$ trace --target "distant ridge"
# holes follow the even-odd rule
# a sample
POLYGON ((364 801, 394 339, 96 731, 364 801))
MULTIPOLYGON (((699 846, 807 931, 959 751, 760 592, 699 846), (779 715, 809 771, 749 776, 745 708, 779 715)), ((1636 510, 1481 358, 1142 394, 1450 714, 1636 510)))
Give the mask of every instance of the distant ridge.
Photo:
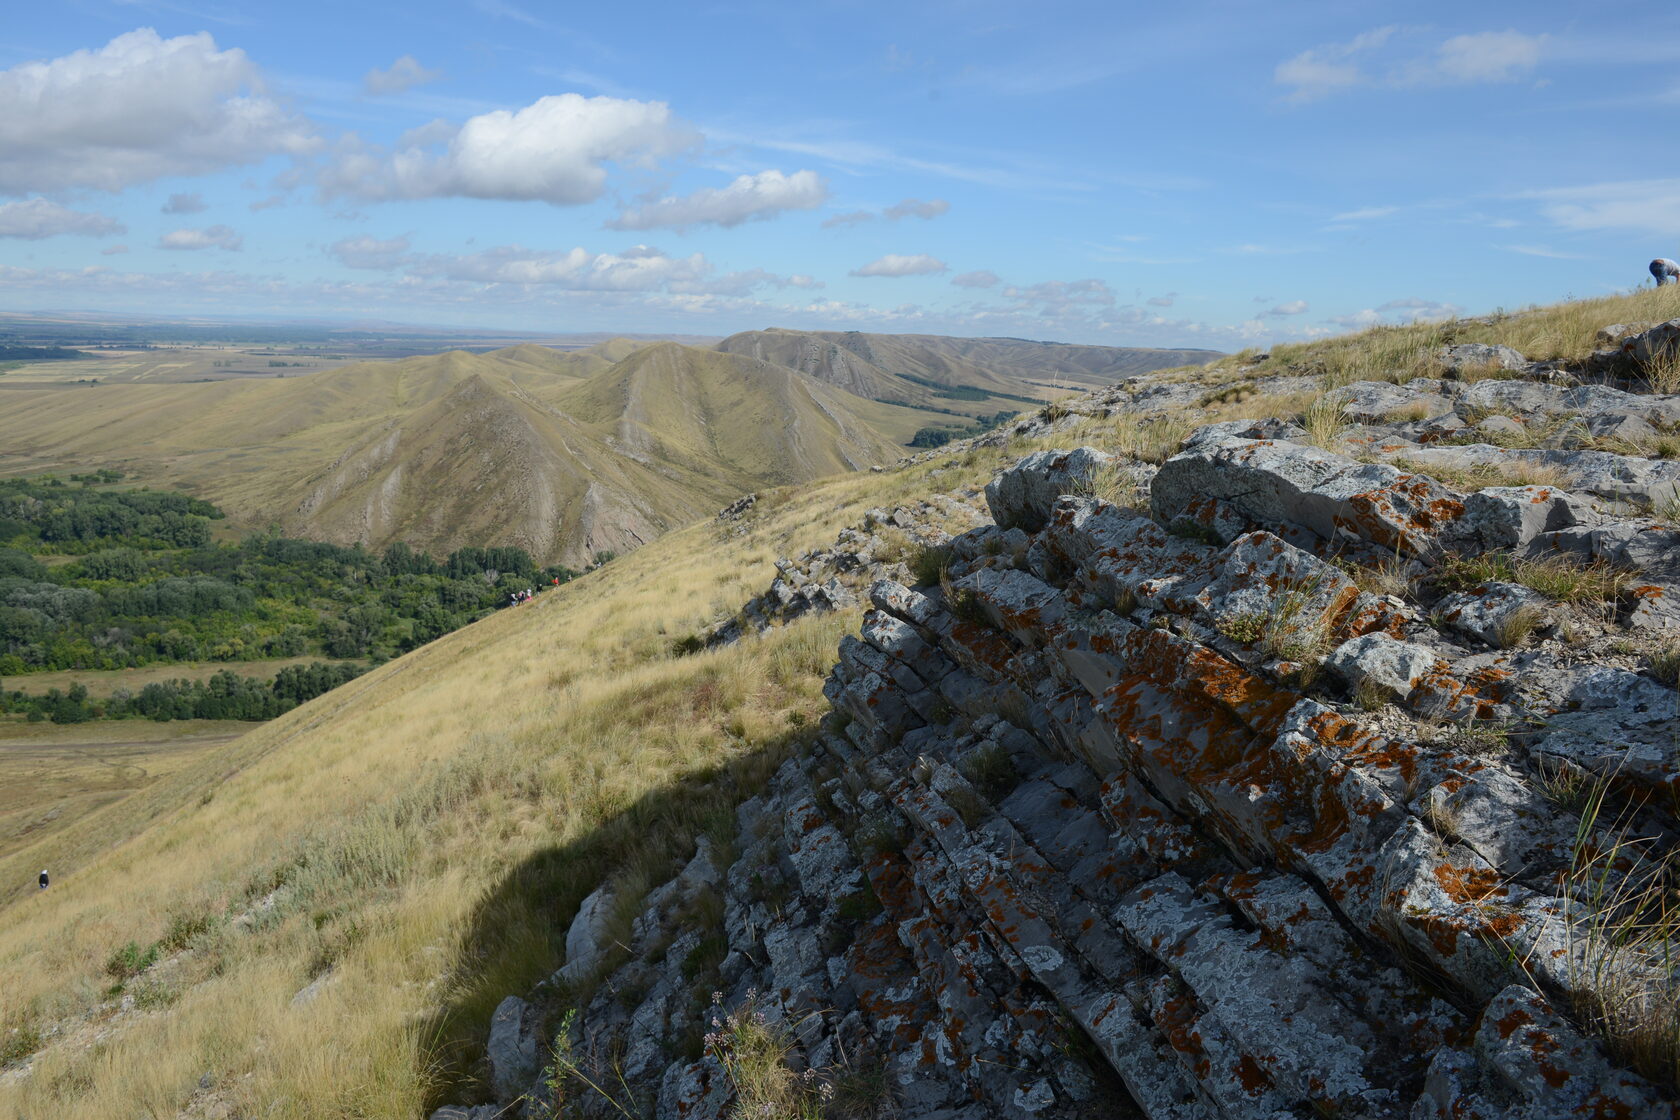
POLYGON ((440 554, 466 544, 522 546, 539 560, 581 566, 604 552, 622 552, 709 514, 746 492, 893 462, 922 427, 963 429, 980 416, 1030 410, 1063 390, 1209 357, 1205 350, 1141 350, 1005 340, 770 330, 734 335, 711 348, 615 337, 565 352, 529 342, 483 353, 459 350, 392 361, 356 363, 301 376, 201 383, 138 383, 13 389, 0 416, 0 473, 113 466, 141 481, 187 488, 223 506, 239 525, 379 548, 398 540, 440 554))

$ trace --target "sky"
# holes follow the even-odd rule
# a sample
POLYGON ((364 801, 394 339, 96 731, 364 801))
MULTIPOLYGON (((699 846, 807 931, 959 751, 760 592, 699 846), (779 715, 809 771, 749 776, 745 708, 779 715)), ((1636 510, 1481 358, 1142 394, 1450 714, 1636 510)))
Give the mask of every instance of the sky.
POLYGON ((176 315, 303 316, 531 331, 721 334, 770 327, 1007 336, 1099 344, 1234 349, 1393 323, 1606 294, 1640 286, 1652 257, 1680 258, 1680 6, 1652 3, 1007 3, 995 0, 589 4, 509 0, 286 0, 58 0, 11 6, 0 24, 0 307, 176 315))

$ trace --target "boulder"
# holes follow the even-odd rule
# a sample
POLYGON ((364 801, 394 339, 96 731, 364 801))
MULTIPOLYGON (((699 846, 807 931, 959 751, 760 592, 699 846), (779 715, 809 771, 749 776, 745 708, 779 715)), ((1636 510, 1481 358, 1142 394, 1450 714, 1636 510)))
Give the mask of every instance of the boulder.
POLYGON ((1641 363, 1674 356, 1680 349, 1680 319, 1673 319, 1622 339, 1618 348, 1621 354, 1641 363))
POLYGON ((1523 548, 1542 534, 1555 532, 1577 526, 1596 524, 1600 520, 1586 501, 1556 487, 1521 486, 1517 487, 1490 487, 1466 496, 1464 504, 1465 512, 1442 539, 1454 550, 1464 552, 1523 548))
POLYGON ((558 978, 570 983, 580 982, 595 968, 606 949, 607 925, 611 916, 613 897, 610 887, 603 885, 586 897, 581 904, 568 930, 566 941, 567 962, 556 974, 558 978))
POLYGON ((1504 647, 1522 636, 1522 620, 1525 615, 1530 619, 1527 630, 1548 629, 1551 625, 1547 611, 1548 599, 1522 585, 1494 580, 1472 590, 1448 596, 1438 604, 1437 610, 1449 626, 1495 646, 1504 647))
POLYGON ((1432 556, 1438 551, 1437 536, 1464 512, 1462 497, 1427 476, 1410 474, 1383 463, 1364 463, 1314 447, 1278 441, 1225 440, 1180 453, 1164 464, 1151 486, 1152 509, 1161 522, 1170 523, 1199 498, 1216 498, 1261 524, 1298 524, 1328 541, 1349 536, 1416 555, 1432 556))
POLYGON ((492 1086, 499 1101, 512 1101, 523 1093, 540 1071, 540 1014, 520 997, 509 995, 497 1007, 492 1018, 486 1052, 491 1068, 492 1086))
POLYGON ((1381 633, 1358 636, 1345 642, 1332 651, 1326 659, 1326 666, 1354 686, 1369 681, 1397 696, 1406 696, 1422 677, 1442 662, 1438 652, 1418 644, 1399 640, 1381 633))
POLYGON ((1437 351, 1437 361, 1450 373, 1455 374, 1492 368, 1515 371, 1525 369, 1528 363, 1524 356, 1510 347, 1477 343, 1467 343, 1446 346, 1437 351))
POLYGON ((988 484, 985 490, 986 502, 997 525, 1003 528, 1019 527, 1028 531, 1036 531, 1044 526, 1057 498, 1064 494, 1088 493, 1099 473, 1115 461, 1113 456, 1089 446, 1068 451, 1045 450, 1028 455, 988 484))

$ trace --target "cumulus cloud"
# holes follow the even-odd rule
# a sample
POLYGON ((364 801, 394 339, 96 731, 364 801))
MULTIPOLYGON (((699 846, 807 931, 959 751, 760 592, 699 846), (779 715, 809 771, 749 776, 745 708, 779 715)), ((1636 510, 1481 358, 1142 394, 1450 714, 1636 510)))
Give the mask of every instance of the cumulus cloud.
POLYGON ((1273 307, 1264 314, 1276 317, 1287 317, 1301 314, 1307 311, 1309 306, 1305 300, 1297 300, 1286 302, 1273 307))
POLYGON ((427 258, 409 266, 413 275, 432 275, 455 281, 525 285, 538 284, 592 290, 649 291, 679 280, 696 280, 705 276, 709 267, 704 255, 697 253, 685 258, 673 258, 654 248, 640 245, 616 254, 590 252, 582 248, 559 251, 543 251, 512 244, 461 256, 427 258))
POLYGON ((264 93, 259 70, 240 49, 219 50, 207 32, 164 40, 147 27, 119 36, 99 50, 83 50, 48 61, 25 63, 0 72, 0 195, 84 188, 117 192, 131 185, 168 176, 202 174, 232 165, 254 163, 276 153, 304 154, 317 144, 311 126, 264 93))
POLYGON ((411 54, 399 57, 387 70, 370 69, 364 78, 363 86, 366 93, 375 96, 400 93, 416 86, 436 81, 443 76, 441 71, 425 69, 411 54))
POLYGON ((195 193, 173 193, 160 209, 163 214, 189 214, 202 212, 208 208, 201 194, 195 193))
POLYGON ((786 176, 780 170, 767 170, 754 175, 743 174, 722 189, 706 188, 686 196, 665 198, 641 207, 626 210, 608 223, 610 228, 629 230, 660 228, 684 229, 703 224, 713 224, 727 228, 749 221, 769 219, 784 211, 814 209, 827 200, 828 186, 814 171, 804 170, 786 176))
POLYGON ((1513 30, 1480 32, 1454 36, 1420 52, 1414 47, 1409 51, 1401 44, 1416 37, 1396 25, 1368 31, 1345 43, 1325 45, 1304 51, 1274 68, 1274 82, 1289 89, 1287 99, 1301 104, 1356 86, 1399 88, 1506 82, 1523 78, 1540 63, 1547 36, 1526 34, 1513 30))
POLYGON ((355 269, 386 270, 394 268, 406 261, 410 248, 410 238, 406 235, 390 239, 382 240, 366 235, 341 239, 330 246, 328 252, 346 267, 355 269))
POLYGON ((1146 302, 1149 306, 1165 308, 1170 308, 1174 303, 1179 293, 1175 292, 1170 292, 1163 295, 1149 298, 1146 302))
POLYGON ((125 244, 117 244, 101 250, 101 255, 110 256, 114 255, 125 254, 130 251, 129 246, 125 244))
POLYGON ((871 212, 866 210, 859 210, 833 216, 821 223, 821 229, 838 228, 874 220, 875 215, 871 212))
POLYGON ((964 273, 952 278, 950 282, 953 286, 972 289, 981 289, 994 287, 1001 282, 1001 278, 994 272, 987 270, 978 270, 964 273))
POLYGON ((926 220, 936 218, 948 212, 950 207, 948 201, 941 199, 936 199, 925 201, 914 198, 907 198, 881 212, 885 218, 895 221, 911 216, 926 220))
POLYGON ((38 240, 65 234, 104 236, 125 232, 126 226, 106 215, 73 210, 41 198, 0 204, 0 237, 38 240))
POLYGON ((853 271, 851 275, 861 277, 901 277, 942 273, 948 270, 946 263, 934 257, 924 254, 911 255, 887 254, 853 271))
POLYGON ((609 163, 645 166, 693 146, 698 136, 674 117, 665 103, 567 94, 545 97, 517 111, 498 110, 471 118, 457 128, 440 121, 404 137, 393 151, 370 146, 353 136, 343 141, 319 181, 326 196, 347 195, 370 200, 414 199, 453 196, 503 200, 544 201, 556 205, 586 204, 604 192, 609 163))
POLYGON ((157 244, 160 248, 172 250, 198 250, 217 248, 227 251, 240 250, 243 238, 228 226, 219 224, 201 229, 179 229, 163 235, 157 244))

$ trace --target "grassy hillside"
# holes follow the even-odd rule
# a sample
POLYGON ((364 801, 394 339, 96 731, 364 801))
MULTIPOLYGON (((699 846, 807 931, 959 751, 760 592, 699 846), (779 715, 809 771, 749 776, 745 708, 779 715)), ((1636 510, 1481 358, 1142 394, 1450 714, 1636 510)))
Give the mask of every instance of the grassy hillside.
POLYGON ((106 1116, 144 1111, 170 1116, 192 1098, 206 1069, 230 1100, 273 1116, 414 1116, 503 995, 555 968, 564 915, 606 873, 646 878, 691 850, 694 837, 754 784, 820 711, 819 684, 848 617, 812 621, 724 652, 674 659, 671 641, 731 610, 769 581, 773 557, 823 542, 891 490, 925 488, 925 468, 890 480, 863 473, 766 500, 746 536, 705 523, 673 535, 538 600, 451 635, 253 732, 64 832, 0 860, 0 977, 6 1028, 46 1042, 27 1078, 0 1074, 0 1115, 106 1116), (105 966, 130 940, 174 961, 108 997, 122 969, 105 966), (55 888, 41 895, 30 884, 41 865, 55 869, 55 888), (330 977, 307 1004, 293 999, 319 976, 330 977))
MULTIPOLYGON (((691 851, 695 835, 717 827, 824 710, 818 687, 853 616, 810 619, 719 651, 676 658, 671 643, 734 609, 770 581, 773 559, 825 542, 869 508, 981 483, 1033 446, 1070 446, 1089 439, 1159 459, 1196 422, 1313 410, 1313 397, 1249 399, 1227 389, 1244 375, 1235 361, 1217 369, 1166 373, 1159 382, 1209 382, 1208 403, 1156 421, 1129 414, 1087 419, 1043 439, 955 450, 901 470, 847 475, 762 498, 739 533, 708 521, 674 533, 523 608, 450 634, 221 748, 64 832, 0 860, 0 1016, 14 1056, 39 1048, 28 1070, 0 1073, 0 1115, 67 1117, 204 1115, 214 1106, 273 1117, 411 1116, 460 1089, 496 1001, 545 975, 560 962, 560 941, 579 900, 606 877, 646 885, 691 851), (30 886, 40 866, 55 868, 57 886, 41 895, 30 886), (124 978, 155 944, 161 964, 124 978)), ((1420 348, 1442 337, 1512 343, 1533 356, 1580 357, 1592 344, 1584 324, 1680 315, 1675 292, 1647 293, 1476 324, 1386 330, 1274 351, 1268 362, 1338 381, 1407 375, 1420 348)))
POLYGON ((362 363, 305 377, 186 385, 139 384, 17 391, 0 414, 0 470, 40 470, 70 464, 120 467, 132 477, 190 489, 222 506, 243 527, 278 524, 288 534, 381 547, 398 539, 440 555, 463 543, 517 545, 542 560, 581 566, 601 552, 621 552, 710 513, 744 492, 891 459, 927 417, 841 393, 784 368, 670 343, 648 346, 615 339, 571 354, 526 345, 482 355, 457 352, 396 362, 362 363))
POLYGON ((793 368, 861 396, 977 412, 993 411, 1002 403, 1022 397, 1044 401, 1071 389, 1100 387, 1140 373, 1215 359, 1219 351, 1088 346, 1004 338, 959 338, 931 335, 889 335, 858 332, 812 332, 772 329, 735 334, 717 345, 721 352, 749 355, 793 368))

